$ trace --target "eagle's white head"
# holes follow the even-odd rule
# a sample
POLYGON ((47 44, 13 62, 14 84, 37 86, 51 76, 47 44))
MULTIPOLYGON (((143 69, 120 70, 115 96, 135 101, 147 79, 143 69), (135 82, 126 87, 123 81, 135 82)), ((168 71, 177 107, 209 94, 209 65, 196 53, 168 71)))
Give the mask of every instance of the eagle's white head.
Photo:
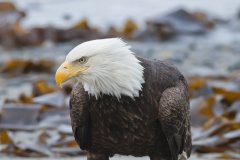
POLYGON ((143 67, 140 62, 135 56, 128 45, 119 38, 112 38, 108 39, 93 40, 83 43, 79 45, 70 51, 66 58, 65 62, 59 67, 56 73, 56 80, 57 84, 61 86, 62 83, 70 79, 75 78, 82 82, 86 91, 97 98, 102 94, 105 94, 115 96, 119 99, 123 95, 133 97, 138 96, 139 92, 142 88, 142 83, 144 83, 143 72, 143 67))

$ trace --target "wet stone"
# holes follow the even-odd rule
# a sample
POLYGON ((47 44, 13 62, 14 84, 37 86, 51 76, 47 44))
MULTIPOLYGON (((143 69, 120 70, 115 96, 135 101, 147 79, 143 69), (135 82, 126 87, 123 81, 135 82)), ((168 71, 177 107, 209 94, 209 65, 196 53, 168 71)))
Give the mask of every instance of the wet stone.
POLYGON ((183 9, 179 9, 179 10, 174 11, 167 14, 158 16, 149 20, 147 24, 150 29, 150 30, 154 30, 157 35, 163 36, 167 36, 166 37, 178 34, 202 34, 206 33, 207 29, 202 22, 192 16, 192 14, 183 9))
POLYGON ((3 104, 1 117, 0 124, 4 124, 21 125, 32 125, 37 123, 37 121, 39 114, 40 105, 32 104, 3 104))

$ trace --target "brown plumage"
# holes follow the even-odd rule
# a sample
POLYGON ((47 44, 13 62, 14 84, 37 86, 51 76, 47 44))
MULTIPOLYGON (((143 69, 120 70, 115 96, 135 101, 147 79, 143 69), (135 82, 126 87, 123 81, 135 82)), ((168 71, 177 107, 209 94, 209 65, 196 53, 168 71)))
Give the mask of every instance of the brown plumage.
POLYGON ((151 160, 158 160, 162 159, 173 160, 177 160, 180 153, 181 154, 184 150, 189 158, 191 150, 191 135, 190 128, 189 105, 188 91, 187 84, 183 76, 176 68, 171 65, 161 61, 152 61, 137 57, 141 62, 141 64, 144 68, 144 78, 145 82, 139 96, 133 99, 124 95, 119 99, 113 96, 106 95, 102 95, 97 99, 85 92, 81 82, 77 83, 72 91, 70 102, 70 106, 71 120, 74 136, 81 149, 88 151, 88 160, 108 160, 110 156, 117 154, 139 156, 150 156, 151 160))

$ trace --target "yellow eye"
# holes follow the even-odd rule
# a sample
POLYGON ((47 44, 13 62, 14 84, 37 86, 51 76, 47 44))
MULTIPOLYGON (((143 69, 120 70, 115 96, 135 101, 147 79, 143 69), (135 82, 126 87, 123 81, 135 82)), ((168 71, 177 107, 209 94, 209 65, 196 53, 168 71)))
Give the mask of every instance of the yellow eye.
POLYGON ((78 61, 78 62, 83 64, 84 63, 88 60, 87 59, 86 57, 81 57, 78 61))

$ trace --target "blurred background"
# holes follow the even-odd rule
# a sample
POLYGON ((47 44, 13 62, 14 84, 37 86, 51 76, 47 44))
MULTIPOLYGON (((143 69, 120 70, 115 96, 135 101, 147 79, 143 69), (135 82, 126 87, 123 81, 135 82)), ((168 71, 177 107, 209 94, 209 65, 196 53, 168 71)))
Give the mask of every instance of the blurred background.
MULTIPOLYGON (((39 1, 33 0, 22 0, 4 1, 0 0, 0 155, 1 159, 24 159, 28 158, 35 159, 86 159, 85 152, 80 150, 73 138, 70 122, 68 103, 71 84, 61 90, 55 86, 54 76, 56 69, 65 58, 66 54, 75 46, 84 41, 101 38, 114 37, 120 37, 130 44, 135 54, 151 59, 158 59, 167 61, 176 65, 188 80, 189 88, 192 120, 193 150, 191 160, 216 159, 240 159, 240 0, 173 0, 169 1, 161 0, 106 0, 102 1, 94 0, 43 0, 39 1)), ((135 159, 131 157, 121 157, 117 156, 113 159, 135 159)), ((148 160, 147 156, 139 159, 148 160)))

